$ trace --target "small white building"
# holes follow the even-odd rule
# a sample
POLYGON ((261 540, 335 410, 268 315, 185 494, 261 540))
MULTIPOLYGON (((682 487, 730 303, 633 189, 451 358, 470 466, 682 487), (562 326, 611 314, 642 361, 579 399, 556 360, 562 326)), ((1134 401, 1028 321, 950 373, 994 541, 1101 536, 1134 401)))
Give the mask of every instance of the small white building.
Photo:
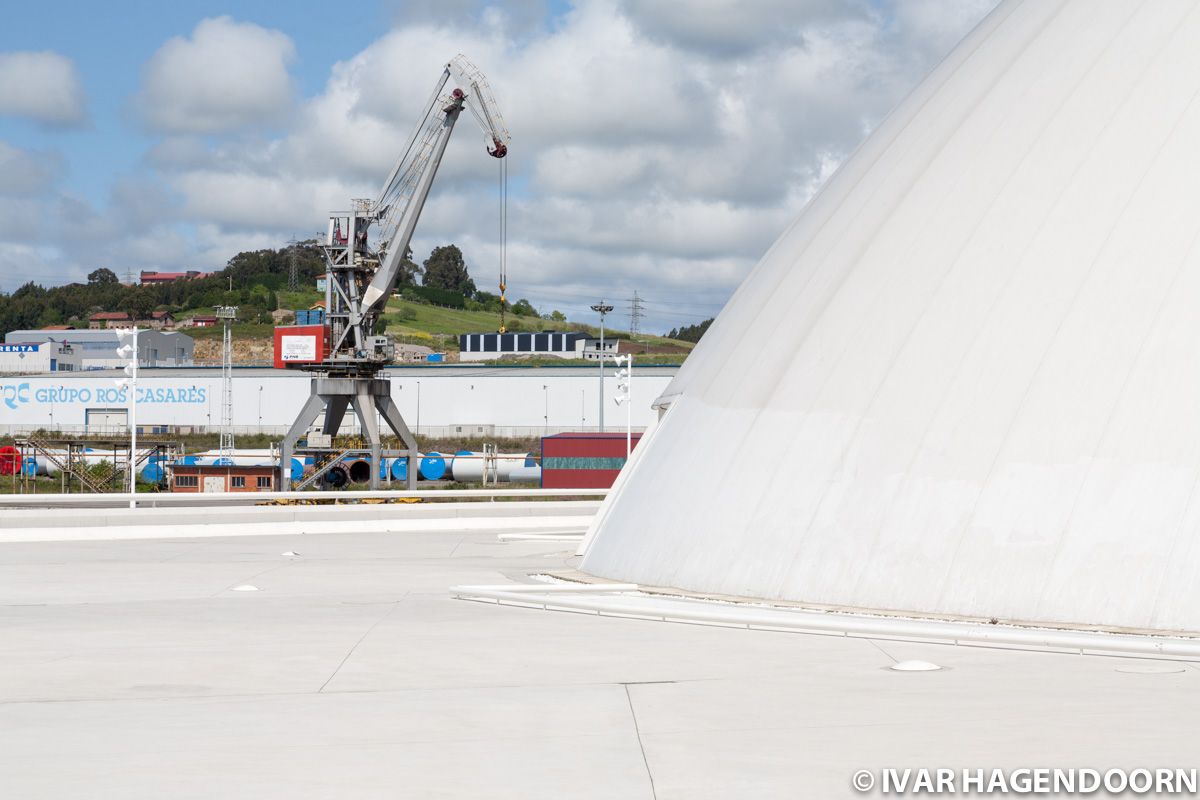
POLYGON ((54 372, 68 372, 82 370, 80 349, 66 342, 45 341, 37 342, 17 342, 0 343, 0 374, 34 374, 54 372))
MULTIPOLYGON (((84 370, 118 368, 123 367, 128 361, 116 353, 121 344, 118 339, 116 330, 20 330, 8 332, 5 337, 6 344, 37 343, 49 342, 70 345, 79 355, 80 365, 74 368, 84 370)), ((139 364, 146 367, 174 367, 193 366, 194 340, 185 334, 155 330, 142 330, 139 334, 139 364)))
POLYGON ((602 357, 610 359, 619 353, 619 339, 605 337, 602 348, 600 338, 584 338, 577 346, 578 350, 577 356, 586 360, 598 360, 602 357))
POLYGON ((552 356, 564 359, 576 359, 597 360, 603 355, 610 358, 618 353, 619 340, 606 338, 601 351, 600 340, 578 332, 535 332, 503 333, 489 332, 459 335, 460 349, 459 360, 464 362, 494 360, 510 357, 552 356))

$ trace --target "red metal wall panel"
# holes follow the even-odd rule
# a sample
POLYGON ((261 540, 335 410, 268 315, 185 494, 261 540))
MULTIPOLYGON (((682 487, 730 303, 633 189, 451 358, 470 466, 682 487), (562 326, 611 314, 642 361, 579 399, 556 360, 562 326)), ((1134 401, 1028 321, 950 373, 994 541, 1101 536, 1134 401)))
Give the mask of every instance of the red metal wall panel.
POLYGON ((611 488, 621 470, 544 470, 542 474, 542 488, 611 488))
MULTIPOLYGON (((547 488, 610 488, 624 464, 626 455, 626 435, 622 433, 565 433, 546 437, 542 441, 542 487, 547 488)), ((632 435, 632 445, 636 447, 640 439, 640 432, 632 435)))

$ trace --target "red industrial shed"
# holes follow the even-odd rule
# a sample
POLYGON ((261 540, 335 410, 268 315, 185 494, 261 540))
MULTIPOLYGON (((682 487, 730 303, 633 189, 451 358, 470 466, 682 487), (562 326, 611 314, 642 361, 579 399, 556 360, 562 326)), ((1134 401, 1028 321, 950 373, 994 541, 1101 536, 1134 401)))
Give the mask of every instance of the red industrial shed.
MULTIPOLYGON (((542 437, 542 488, 610 488, 626 461, 626 433, 568 433, 542 437)), ((635 432, 632 436, 632 445, 636 447, 642 434, 635 432)))
POLYGON ((173 475, 172 491, 186 493, 209 493, 274 491, 277 467, 271 464, 252 466, 247 465, 183 464, 176 464, 171 467, 173 475))

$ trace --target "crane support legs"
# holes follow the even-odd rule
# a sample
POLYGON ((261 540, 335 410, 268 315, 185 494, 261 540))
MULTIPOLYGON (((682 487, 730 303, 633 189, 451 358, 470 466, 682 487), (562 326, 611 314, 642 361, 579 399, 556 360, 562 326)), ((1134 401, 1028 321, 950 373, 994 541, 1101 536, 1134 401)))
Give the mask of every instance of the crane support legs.
POLYGON ((408 489, 414 489, 418 470, 418 450, 415 438, 404 421, 390 395, 390 381, 382 378, 312 378, 310 397, 281 443, 278 487, 284 491, 291 486, 291 461, 296 442, 304 435, 315 418, 323 411, 322 432, 333 436, 337 435, 347 409, 352 408, 370 447, 372 462, 370 489, 379 489, 382 447, 377 419, 381 417, 404 445, 398 454, 408 459, 406 484, 408 489))

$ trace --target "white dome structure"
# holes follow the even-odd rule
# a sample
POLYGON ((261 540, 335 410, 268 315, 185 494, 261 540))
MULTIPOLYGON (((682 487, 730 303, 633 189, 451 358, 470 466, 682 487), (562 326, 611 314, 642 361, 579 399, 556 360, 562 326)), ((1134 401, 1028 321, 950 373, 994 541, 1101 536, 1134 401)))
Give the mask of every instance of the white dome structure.
POLYGON ((606 578, 695 591, 936 616, 960 615, 1025 622, 1200 633, 1200 47, 1200 5, 1187 1, 1009 0, 988 16, 850 158, 746 279, 658 403, 669 408, 606 502, 589 538, 581 570, 606 578))

